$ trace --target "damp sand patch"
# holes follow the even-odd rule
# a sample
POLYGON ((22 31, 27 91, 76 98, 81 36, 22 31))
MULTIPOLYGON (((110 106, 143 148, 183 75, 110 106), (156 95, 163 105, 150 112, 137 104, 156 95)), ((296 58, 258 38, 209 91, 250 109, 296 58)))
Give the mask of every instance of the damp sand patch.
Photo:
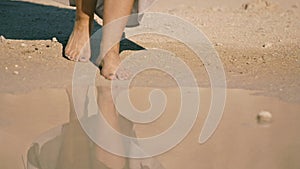
MULTIPOLYGON (((223 117, 214 135, 204 144, 198 144, 198 138, 209 109, 211 94, 209 89, 200 89, 201 98, 199 115, 193 128, 184 140, 174 148, 156 158, 166 168, 180 169, 189 166, 189 168, 222 168, 226 167, 233 168, 299 168, 300 164, 298 160, 300 149, 300 136, 298 132, 300 125, 298 121, 300 117, 300 105, 284 102, 272 97, 258 96, 252 91, 232 89, 227 90, 227 99, 223 117), (257 117, 262 110, 268 112, 272 115, 271 120, 266 123, 260 123, 257 117)), ((57 165, 58 154, 64 150, 64 140, 72 140, 72 151, 76 152, 80 149, 83 153, 73 154, 69 160, 80 158, 76 166, 68 166, 73 168, 90 164, 89 154, 91 150, 88 144, 89 140, 83 132, 79 132, 80 128, 69 121, 71 116, 68 97, 64 89, 44 89, 24 94, 0 94, 1 107, 0 120, 0 147, 1 151, 0 158, 0 168, 21 168, 25 165, 31 165, 37 167, 53 167, 57 165), (28 152, 33 145, 37 146, 39 151, 33 155, 28 152), (67 134, 61 128, 72 128, 73 134, 67 134)), ((163 90, 169 99, 162 117, 147 125, 136 124, 135 129, 137 137, 147 137, 159 134, 169 128, 175 120, 178 114, 180 99, 178 89, 172 88, 164 88, 163 90)), ((149 107, 148 97, 146 97, 151 89, 141 87, 133 89, 131 95, 133 104, 137 109, 144 110, 149 107)))

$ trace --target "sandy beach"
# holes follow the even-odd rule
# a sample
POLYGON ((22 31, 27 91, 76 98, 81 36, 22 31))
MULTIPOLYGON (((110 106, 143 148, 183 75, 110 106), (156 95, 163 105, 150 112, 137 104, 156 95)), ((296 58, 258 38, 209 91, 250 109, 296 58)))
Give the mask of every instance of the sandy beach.
MULTIPOLYGON (((177 0, 158 0, 149 10, 149 12, 159 12, 176 16, 190 23, 203 32, 218 53, 226 74, 227 94, 223 117, 213 136, 204 144, 198 144, 198 138, 209 110, 211 95, 210 80, 204 63, 183 42, 159 35, 138 35, 124 40, 121 44, 122 52, 120 56, 124 59, 144 48, 146 49, 157 48, 172 52, 186 63, 195 76, 201 97, 199 114, 195 124, 184 140, 171 150, 154 158, 167 169, 222 169, 226 168, 259 169, 271 168, 276 169, 300 169, 300 135, 298 131, 300 115, 300 30, 300 3, 296 0, 231 0, 213 1, 190 0, 185 2, 177 0), (256 116, 263 111, 269 112, 273 117, 266 123, 260 124, 256 116)), ((76 63, 68 60, 63 56, 63 49, 66 44, 74 23, 75 8, 67 6, 57 1, 36 0, 16 1, 5 0, 0 2, 0 70, 0 169, 19 169, 28 167, 28 163, 39 168, 28 151, 37 140, 45 140, 40 146, 40 160, 44 168, 90 168, 86 156, 89 152, 87 147, 82 146, 80 150, 75 149, 81 145, 88 145, 84 134, 77 132, 81 128, 67 129, 62 132, 56 129, 73 127, 71 106, 66 90, 71 84, 76 63), (81 162, 69 162, 69 166, 60 165, 52 159, 58 158, 52 149, 59 150, 67 136, 74 138, 73 152, 80 151, 81 162)), ((158 88, 165 92, 168 102, 163 116, 151 124, 145 125, 137 124, 135 128, 138 137, 147 137, 161 133, 171 126, 178 114, 180 97, 175 81, 170 76, 158 71, 148 70, 139 74, 131 83, 135 86, 131 94, 134 106, 143 111, 149 107, 148 96, 150 88, 158 88)), ((96 78, 97 85, 108 86, 110 82, 101 77, 98 71, 96 78)), ((95 16, 95 31, 100 28, 101 20, 95 16)))

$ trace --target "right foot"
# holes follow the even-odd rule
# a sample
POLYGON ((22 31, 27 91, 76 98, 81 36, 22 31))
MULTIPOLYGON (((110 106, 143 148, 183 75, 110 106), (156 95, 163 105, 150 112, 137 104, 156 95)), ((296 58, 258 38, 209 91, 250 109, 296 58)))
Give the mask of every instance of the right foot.
POLYGON ((89 42, 93 20, 91 21, 83 21, 77 20, 75 23, 74 28, 72 34, 71 34, 65 49, 65 56, 69 59, 73 61, 80 61, 85 62, 89 60, 91 55, 90 45, 89 42))
POLYGON ((100 72, 102 76, 109 80, 125 80, 129 79, 130 75, 129 71, 124 68, 125 67, 120 67, 121 59, 118 52, 112 51, 111 51, 107 53, 100 64, 101 70, 100 72))

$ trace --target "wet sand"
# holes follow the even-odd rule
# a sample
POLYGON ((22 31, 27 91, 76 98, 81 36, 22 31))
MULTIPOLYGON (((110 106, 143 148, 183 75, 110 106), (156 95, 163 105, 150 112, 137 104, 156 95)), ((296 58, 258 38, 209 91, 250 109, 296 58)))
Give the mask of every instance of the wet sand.
MULTIPOLYGON (((297 119, 299 119, 299 104, 285 103, 275 98, 260 96, 255 95, 255 92, 240 90, 228 90, 225 110, 224 115, 218 128, 212 137, 204 144, 199 144, 198 140, 201 128, 209 110, 210 100, 210 89, 200 89, 201 101, 199 115, 193 128, 186 138, 181 143, 171 150, 157 157, 158 161, 167 168, 172 168, 176 169, 185 168, 221 168, 225 166, 228 168, 279 168, 298 168, 300 164, 298 162, 300 137, 297 131, 300 127, 297 119), (256 116, 262 110, 271 112, 273 117, 271 122, 263 125, 258 123, 256 116)), ((53 159, 56 159, 57 153, 63 150, 62 143, 64 139, 71 139, 75 144, 72 151, 76 152, 79 147, 83 153, 73 153, 73 159, 79 158, 83 159, 71 168, 89 164, 87 155, 91 150, 87 147, 82 147, 82 140, 88 140, 87 136, 81 132, 82 129, 72 122, 68 121, 70 116, 69 103, 65 90, 59 89, 45 89, 21 95, 1 94, 0 98, 2 103, 1 114, 1 150, 7 153, 1 153, 1 168, 22 168, 22 156, 26 164, 27 151, 33 143, 39 143, 40 153, 39 157, 42 161, 43 165, 55 166, 53 159), (61 133, 58 126, 62 126, 71 130, 76 130, 71 134, 61 133), (44 140, 37 142, 34 140, 44 140), (58 139, 54 136, 60 136, 58 139)), ((147 125, 138 125, 135 127, 138 137, 149 137, 160 133, 168 128, 174 122, 178 112, 178 103, 180 100, 178 89, 167 88, 163 90, 169 99, 163 115, 159 119, 152 123, 147 125)), ((149 88, 135 88, 131 94, 133 103, 137 109, 144 110, 148 108, 149 104, 143 96, 149 92, 149 88)), ((31 164, 33 157, 29 157, 29 164, 31 164)))

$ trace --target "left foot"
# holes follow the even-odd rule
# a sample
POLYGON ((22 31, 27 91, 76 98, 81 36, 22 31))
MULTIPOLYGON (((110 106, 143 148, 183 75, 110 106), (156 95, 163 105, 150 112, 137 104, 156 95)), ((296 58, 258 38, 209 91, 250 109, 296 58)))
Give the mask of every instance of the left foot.
POLYGON ((107 53, 103 59, 100 66, 101 66, 101 75, 105 77, 106 79, 111 80, 125 80, 129 78, 129 73, 127 72, 125 68, 119 67, 120 63, 121 63, 121 59, 118 52, 111 51, 107 53))

